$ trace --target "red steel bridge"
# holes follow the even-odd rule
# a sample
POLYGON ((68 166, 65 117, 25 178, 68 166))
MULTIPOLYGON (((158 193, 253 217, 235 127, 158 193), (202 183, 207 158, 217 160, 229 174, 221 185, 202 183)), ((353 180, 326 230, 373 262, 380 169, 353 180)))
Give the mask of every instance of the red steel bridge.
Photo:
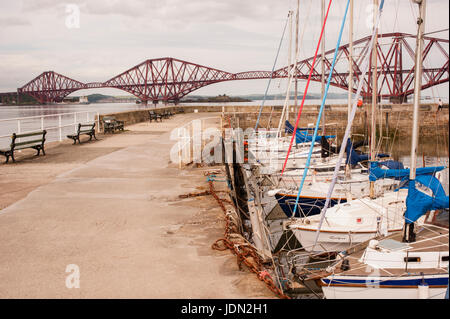
MULTIPOLYGON (((98 88, 117 88, 133 94, 145 103, 149 101, 156 103, 160 101, 177 103, 181 98, 198 89, 215 83, 227 81, 278 78, 286 78, 288 74, 288 66, 274 71, 255 71, 232 73, 172 58, 159 58, 147 60, 116 76, 104 82, 84 83, 52 71, 44 72, 17 90, 16 95, 25 94, 33 97, 42 104, 59 102, 76 90, 98 88)), ((378 59, 377 67, 379 96, 383 98, 388 98, 395 103, 402 103, 413 91, 415 35, 399 33, 378 34, 378 45, 377 49, 378 59)), ((449 40, 430 37, 425 37, 425 42, 423 56, 423 90, 449 81, 449 59, 448 48, 449 40)), ((345 44, 339 48, 336 66, 332 76, 331 85, 348 91, 349 44, 345 44)), ((372 53, 369 47, 370 36, 354 41, 353 70, 355 84, 359 82, 362 72, 362 61, 365 55, 372 53)), ((313 68, 312 80, 321 82, 321 58, 317 59, 316 64, 312 65, 313 57, 298 62, 295 69, 297 78, 301 80, 308 78, 311 68, 313 68)), ((370 98, 372 94, 371 72, 363 79, 364 83, 362 94, 363 98, 370 98)), ((328 77, 334 52, 334 48, 325 53, 325 76, 328 77)), ((14 93, 2 93, 0 97, 5 98, 14 93)))

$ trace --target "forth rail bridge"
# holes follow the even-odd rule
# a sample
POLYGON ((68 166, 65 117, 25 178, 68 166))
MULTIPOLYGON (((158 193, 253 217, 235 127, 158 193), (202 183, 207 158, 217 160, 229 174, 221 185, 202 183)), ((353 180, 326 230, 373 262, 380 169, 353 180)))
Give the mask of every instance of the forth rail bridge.
MULTIPOLYGON (((42 104, 61 102, 67 96, 76 90, 99 88, 117 88, 130 93, 137 97, 144 103, 172 102, 178 103, 182 97, 200 88, 216 83, 227 81, 276 78, 288 78, 289 67, 285 67, 274 71, 251 71, 236 73, 232 73, 172 58, 159 58, 147 60, 120 74, 104 82, 83 83, 52 71, 44 72, 20 88, 16 92, 0 93, 0 102, 4 103, 16 98, 16 103, 22 94, 29 95, 42 104)), ((382 98, 389 98, 392 103, 403 103, 414 90, 413 84, 414 74, 414 35, 402 33, 389 33, 378 35, 377 53, 379 62, 377 66, 379 95, 382 98)), ((425 42, 423 56, 423 90, 449 81, 449 59, 448 48, 449 40, 430 37, 424 37, 425 42)), ((343 89, 348 89, 348 80, 349 44, 339 47, 338 63, 332 75, 331 85, 343 89)), ((311 79, 318 82, 322 81, 321 58, 313 65, 313 57, 298 62, 295 68, 294 75, 298 79, 307 79, 311 68, 314 68, 311 79)), ((371 52, 369 47, 370 37, 366 37, 354 42, 356 53, 353 57, 353 72, 355 82, 360 80, 363 57, 371 52)), ((362 97, 369 100, 373 92, 371 82, 373 67, 365 79, 362 97)), ((325 76, 330 72, 333 49, 325 52, 324 62, 326 71, 325 76)))

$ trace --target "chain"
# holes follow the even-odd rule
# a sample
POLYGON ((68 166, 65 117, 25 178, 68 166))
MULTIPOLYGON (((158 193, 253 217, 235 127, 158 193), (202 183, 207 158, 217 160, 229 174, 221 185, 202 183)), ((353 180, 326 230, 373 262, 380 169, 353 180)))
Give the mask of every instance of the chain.
POLYGON ((290 297, 284 294, 275 284, 270 274, 264 269, 260 255, 257 252, 255 247, 247 243, 237 244, 232 242, 230 239, 232 232, 237 232, 238 226, 226 209, 224 204, 224 200, 219 198, 216 193, 214 188, 213 181, 209 179, 208 181, 210 189, 210 194, 215 198, 225 215, 225 221, 226 221, 224 237, 217 240, 212 244, 212 248, 216 250, 223 251, 227 249, 231 250, 236 255, 239 268, 240 269, 243 262, 248 268, 248 269, 257 275, 259 280, 263 281, 271 291, 283 299, 290 299, 290 297))

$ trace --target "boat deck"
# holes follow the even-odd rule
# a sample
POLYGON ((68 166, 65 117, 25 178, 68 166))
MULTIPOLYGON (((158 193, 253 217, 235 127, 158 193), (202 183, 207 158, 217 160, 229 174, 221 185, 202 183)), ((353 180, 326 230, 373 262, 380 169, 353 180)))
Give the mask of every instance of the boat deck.
MULTIPOLYGON (((349 262, 350 269, 345 271, 341 270, 340 267, 342 262, 339 263, 336 268, 334 274, 337 275, 364 276, 373 275, 375 270, 377 270, 377 276, 401 276, 409 273, 410 275, 415 273, 418 274, 424 273, 429 274, 437 274, 448 273, 447 267, 443 268, 408 269, 402 268, 382 268, 376 269, 360 261, 361 258, 367 245, 367 244, 358 251, 345 257, 349 262)), ((409 246, 408 252, 424 252, 428 251, 439 252, 448 252, 449 248, 449 244, 448 229, 433 225, 427 224, 417 231, 416 238, 416 242, 412 243, 405 243, 405 246, 409 246)), ((398 242, 402 242, 402 232, 399 232, 387 237, 386 239, 390 239, 398 242)))

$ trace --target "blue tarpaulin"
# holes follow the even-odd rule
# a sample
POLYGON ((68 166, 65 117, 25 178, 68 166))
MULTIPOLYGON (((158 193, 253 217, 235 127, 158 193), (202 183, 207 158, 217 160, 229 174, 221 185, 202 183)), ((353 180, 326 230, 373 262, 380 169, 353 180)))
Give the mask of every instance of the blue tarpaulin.
MULTIPOLYGON (((369 178, 370 181, 375 181, 381 178, 391 178, 401 180, 408 180, 410 173, 410 169, 383 169, 379 167, 379 162, 375 161, 370 163, 370 167, 369 169, 370 173, 369 178)), ((428 175, 442 170, 446 167, 442 166, 438 166, 436 167, 432 167, 416 168, 416 176, 424 175, 428 175)))
MULTIPOLYGON (((370 158, 368 154, 358 154, 353 147, 353 146, 351 141, 349 137, 346 147, 346 152, 347 156, 346 163, 348 164, 355 165, 360 162, 362 161, 366 161, 370 158)), ((376 157, 389 157, 389 155, 385 154, 376 154, 376 157)))
MULTIPOLYGON (((296 132, 296 143, 299 144, 299 143, 312 142, 313 137, 312 135, 308 135, 308 129, 303 129, 298 128, 296 132)), ((287 121, 285 123, 285 131, 289 133, 293 133, 294 131, 294 127, 289 123, 291 122, 287 121)), ((320 142, 322 136, 317 136, 315 140, 315 142, 320 142)), ((333 138, 336 136, 332 135, 328 135, 330 136, 325 136, 325 138, 333 138)))
POLYGON ((441 209, 449 208, 449 198, 446 194, 441 184, 437 178, 432 175, 418 175, 415 180, 409 180, 408 195, 406 201, 405 222, 409 224, 414 222, 429 211, 441 209), (434 196, 430 196, 421 191, 416 188, 416 181, 426 187, 430 188, 434 196))

